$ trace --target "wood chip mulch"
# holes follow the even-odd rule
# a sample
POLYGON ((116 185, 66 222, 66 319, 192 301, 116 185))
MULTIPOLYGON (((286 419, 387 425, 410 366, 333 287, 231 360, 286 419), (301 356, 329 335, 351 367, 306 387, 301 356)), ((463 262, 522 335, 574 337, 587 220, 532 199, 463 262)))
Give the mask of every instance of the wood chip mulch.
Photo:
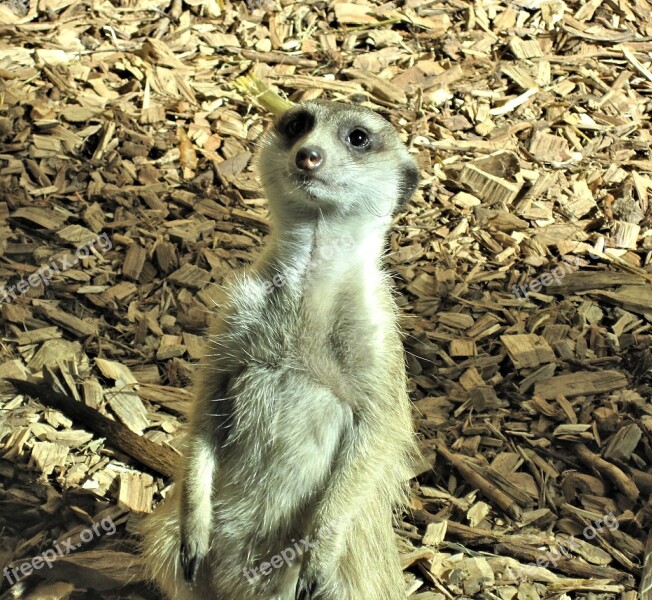
POLYGON ((28 577, 33 599, 158 598, 142 579, 134 534, 140 517, 167 493, 194 367, 201 355, 201 334, 214 311, 215 288, 229 271, 249 262, 269 230, 265 204, 251 164, 255 145, 269 119, 234 83, 250 71, 294 101, 319 97, 366 104, 382 112, 403 131, 422 168, 422 189, 392 230, 388 265, 396 276, 417 423, 426 458, 413 485, 413 504, 398 530, 408 587, 414 600, 475 599, 652 599, 652 534, 652 174, 650 112, 652 100, 652 5, 646 0, 467 0, 347 1, 95 0, 0 0, 0 548, 1 594, 11 586, 5 575, 59 546, 59 558, 28 577))

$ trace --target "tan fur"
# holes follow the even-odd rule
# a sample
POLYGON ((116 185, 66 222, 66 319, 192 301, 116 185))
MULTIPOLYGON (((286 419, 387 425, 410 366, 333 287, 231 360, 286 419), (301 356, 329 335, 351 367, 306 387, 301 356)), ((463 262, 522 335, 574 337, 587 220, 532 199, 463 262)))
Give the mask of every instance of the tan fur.
POLYGON ((370 110, 331 103, 311 102, 294 109, 270 130, 263 141, 259 165, 274 225, 266 250, 250 270, 227 285, 218 323, 210 334, 208 359, 200 374, 184 460, 174 494, 146 521, 144 553, 154 579, 170 600, 400 600, 406 597, 392 526, 393 512, 404 502, 405 486, 415 449, 406 384, 403 351, 396 325, 396 311, 388 280, 379 266, 392 213, 410 196, 416 184, 416 167, 390 124, 370 110), (326 157, 315 178, 300 174, 294 161, 299 148, 316 146, 326 157), (347 135, 361 126, 374 142, 366 149, 352 148, 347 135), (278 565, 256 579, 244 573, 267 562, 278 565), (288 132, 292 118, 309 122, 294 138, 288 132), (184 580, 184 565, 193 585, 184 580))

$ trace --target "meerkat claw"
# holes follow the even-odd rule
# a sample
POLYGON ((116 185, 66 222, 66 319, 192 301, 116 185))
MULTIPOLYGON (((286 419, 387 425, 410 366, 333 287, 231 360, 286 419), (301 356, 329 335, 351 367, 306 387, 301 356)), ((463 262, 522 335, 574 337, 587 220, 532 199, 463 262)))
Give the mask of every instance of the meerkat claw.
POLYGON ((196 581, 197 573, 199 568, 200 560, 195 553, 193 556, 186 545, 182 544, 180 551, 180 559, 185 581, 192 586, 196 581))
POLYGON ((297 584, 296 594, 295 596, 296 600, 312 600, 317 596, 315 596, 318 587, 315 581, 310 582, 300 578, 297 584))

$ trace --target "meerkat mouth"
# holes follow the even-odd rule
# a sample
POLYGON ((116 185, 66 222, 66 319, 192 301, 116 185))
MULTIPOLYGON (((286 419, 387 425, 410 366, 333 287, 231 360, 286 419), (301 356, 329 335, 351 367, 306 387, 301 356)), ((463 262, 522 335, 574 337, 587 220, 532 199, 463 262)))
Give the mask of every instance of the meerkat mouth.
POLYGON ((293 178, 300 190, 304 192, 309 199, 314 201, 323 200, 327 200, 333 187, 332 184, 322 177, 313 174, 295 173, 293 178))
POLYGON ((329 183, 323 178, 315 174, 309 174, 300 172, 296 172, 294 175, 295 180, 303 186, 310 186, 314 184, 325 186, 329 183))

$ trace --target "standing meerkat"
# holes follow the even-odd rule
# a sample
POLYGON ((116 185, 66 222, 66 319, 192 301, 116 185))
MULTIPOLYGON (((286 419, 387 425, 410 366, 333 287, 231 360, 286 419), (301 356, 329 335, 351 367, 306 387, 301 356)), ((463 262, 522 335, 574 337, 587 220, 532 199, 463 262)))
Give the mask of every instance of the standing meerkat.
POLYGON ((278 119, 262 140, 258 165, 272 220, 272 234, 263 253, 251 268, 225 286, 218 322, 209 336, 210 353, 201 370, 181 470, 173 494, 145 523, 144 555, 153 577, 170 600, 398 600, 407 597, 392 526, 394 511, 404 503, 416 446, 407 391, 404 353, 397 326, 397 313, 388 278, 380 266, 393 213, 410 199, 419 179, 416 165, 391 124, 371 110, 352 105, 313 101, 295 106, 278 119))

